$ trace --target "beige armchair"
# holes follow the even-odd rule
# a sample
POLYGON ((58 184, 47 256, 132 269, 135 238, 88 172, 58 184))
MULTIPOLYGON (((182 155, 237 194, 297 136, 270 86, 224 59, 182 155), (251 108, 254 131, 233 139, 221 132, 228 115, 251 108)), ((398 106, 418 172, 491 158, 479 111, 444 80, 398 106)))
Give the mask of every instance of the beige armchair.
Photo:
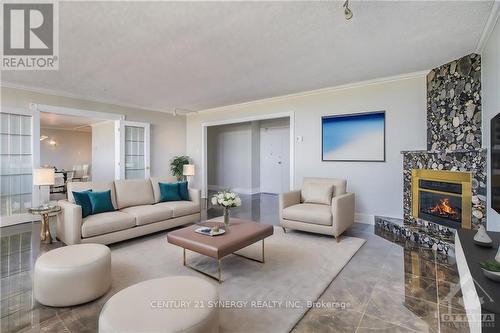
POLYGON ((279 198, 279 204, 280 224, 286 233, 287 228, 329 235, 333 235, 339 242, 339 236, 350 226, 354 223, 355 199, 354 193, 347 193, 346 188, 347 180, 324 178, 304 178, 302 189, 281 194, 279 198))

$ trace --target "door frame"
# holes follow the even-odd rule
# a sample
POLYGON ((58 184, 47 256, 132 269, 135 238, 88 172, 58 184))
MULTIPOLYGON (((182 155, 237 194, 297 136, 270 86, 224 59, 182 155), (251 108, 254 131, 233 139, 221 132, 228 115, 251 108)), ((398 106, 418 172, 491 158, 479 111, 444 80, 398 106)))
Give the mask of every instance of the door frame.
MULTIPOLYGON (((110 121, 121 122, 125 120, 125 116, 121 114, 110 113, 95 111, 81 109, 62 107, 42 104, 30 103, 30 108, 36 116, 38 120, 37 123, 36 130, 34 130, 34 135, 40 136, 40 112, 52 113, 56 114, 92 118, 96 118, 110 121)), ((115 158, 115 169, 115 179, 120 179, 119 168, 118 166, 121 164, 120 153, 116 151, 117 147, 115 143, 115 158)), ((40 144, 39 140, 35 146, 36 158, 34 168, 40 168, 40 144)))
POLYGON ((202 198, 208 198, 208 182, 207 159, 207 132, 208 127, 215 126, 248 122, 281 118, 289 118, 290 124, 290 153, 289 157, 290 159, 289 163, 290 175, 290 190, 294 189, 295 177, 295 157, 294 159, 295 151, 295 114, 292 110, 291 112, 273 113, 246 117, 215 121, 201 123, 202 152, 201 157, 202 179, 201 184, 202 198))

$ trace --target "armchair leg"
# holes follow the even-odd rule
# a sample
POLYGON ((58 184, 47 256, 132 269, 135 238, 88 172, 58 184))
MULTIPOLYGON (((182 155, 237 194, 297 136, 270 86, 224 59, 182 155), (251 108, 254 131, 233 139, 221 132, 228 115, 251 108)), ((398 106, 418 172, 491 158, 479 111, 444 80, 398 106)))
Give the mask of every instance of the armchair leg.
POLYGON ((286 231, 287 232, 285 227, 282 227, 283 230, 286 235, 286 231))
POLYGON ((336 235, 338 236, 335 236, 336 242, 339 243, 340 239, 340 235, 336 235))

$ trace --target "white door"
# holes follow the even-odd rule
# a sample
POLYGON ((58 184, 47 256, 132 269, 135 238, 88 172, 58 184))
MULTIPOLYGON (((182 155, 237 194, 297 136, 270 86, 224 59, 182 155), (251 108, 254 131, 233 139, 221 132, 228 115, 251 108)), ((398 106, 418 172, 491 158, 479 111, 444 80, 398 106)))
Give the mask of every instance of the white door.
POLYGON ((120 128, 118 137, 120 138, 120 147, 118 147, 120 158, 118 165, 120 169, 120 179, 146 179, 150 177, 150 124, 148 123, 127 121, 118 121, 120 128))
POLYGON ((36 114, 31 110, 13 109, 3 108, 0 113, 0 220, 0 226, 3 226, 25 222, 33 221, 34 217, 28 213, 28 208, 37 205, 38 197, 38 193, 34 188, 32 184, 32 171, 36 161, 39 141, 39 129, 36 114))
POLYGON ((289 170, 290 135, 288 127, 282 127, 274 128, 261 128, 260 145, 260 191, 264 193, 280 193, 289 191, 290 187, 290 168, 289 170))

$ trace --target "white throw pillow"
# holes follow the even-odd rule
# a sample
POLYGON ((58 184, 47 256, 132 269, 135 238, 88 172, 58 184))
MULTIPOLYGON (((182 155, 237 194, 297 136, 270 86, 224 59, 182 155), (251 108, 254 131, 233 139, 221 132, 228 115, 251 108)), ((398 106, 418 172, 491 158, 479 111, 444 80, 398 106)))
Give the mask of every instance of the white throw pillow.
POLYGON ((333 185, 326 183, 307 183, 302 190, 302 195, 304 203, 312 203, 330 205, 332 197, 333 189, 333 185))

